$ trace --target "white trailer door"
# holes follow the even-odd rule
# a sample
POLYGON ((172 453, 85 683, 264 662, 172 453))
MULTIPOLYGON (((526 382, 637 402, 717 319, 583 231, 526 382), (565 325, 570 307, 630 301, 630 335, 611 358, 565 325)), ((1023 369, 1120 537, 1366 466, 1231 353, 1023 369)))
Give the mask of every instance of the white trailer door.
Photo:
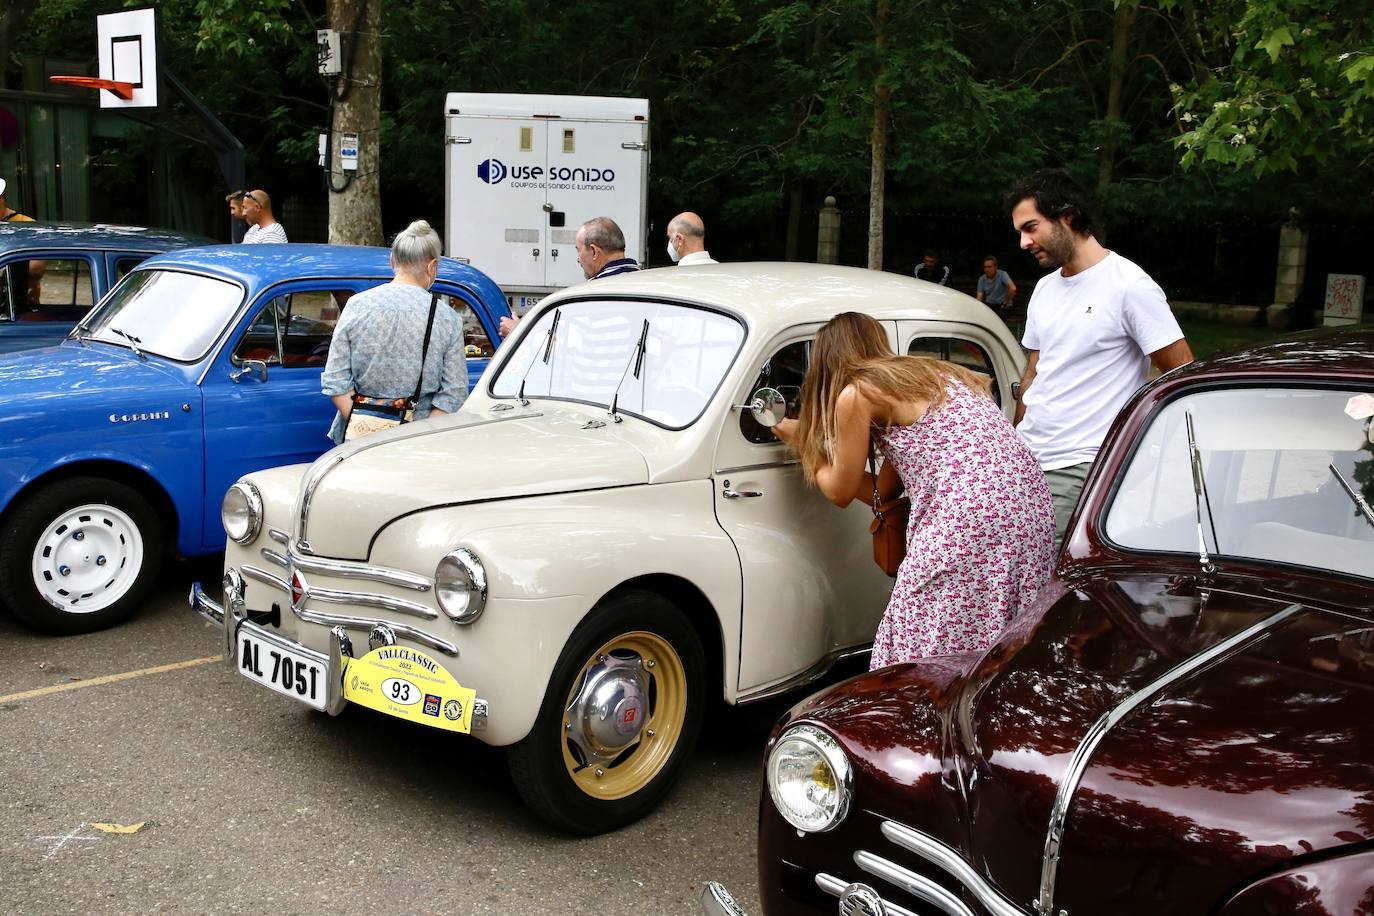
POLYGON ((538 288, 546 286, 545 262, 548 258, 547 215, 544 209, 546 146, 549 135, 545 121, 536 118, 448 117, 447 170, 449 192, 446 225, 448 251, 452 256, 465 259, 505 288, 538 288))
POLYGON ((627 256, 643 262, 642 215, 644 211, 648 154, 644 122, 582 121, 555 119, 544 122, 547 127, 546 200, 549 255, 545 277, 547 286, 562 288, 585 280, 576 260, 575 237, 578 227, 589 218, 611 216, 626 234, 627 256))

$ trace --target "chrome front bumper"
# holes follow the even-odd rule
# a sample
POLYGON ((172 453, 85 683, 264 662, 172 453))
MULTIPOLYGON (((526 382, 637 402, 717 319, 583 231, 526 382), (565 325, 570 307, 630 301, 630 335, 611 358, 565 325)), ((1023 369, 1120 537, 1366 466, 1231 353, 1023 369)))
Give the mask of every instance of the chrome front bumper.
POLYGON ((713 881, 707 883, 701 897, 702 910, 705 916, 746 916, 745 912, 741 909, 723 885, 713 881))

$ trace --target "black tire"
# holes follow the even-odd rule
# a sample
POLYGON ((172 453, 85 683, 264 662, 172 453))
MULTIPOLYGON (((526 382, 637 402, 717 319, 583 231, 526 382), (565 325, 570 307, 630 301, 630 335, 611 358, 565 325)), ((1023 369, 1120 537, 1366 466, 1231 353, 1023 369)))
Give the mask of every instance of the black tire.
MULTIPOLYGON (((507 758, 514 782, 523 800, 539 817, 561 830, 578 835, 593 835, 617 829, 642 818, 659 804, 679 778, 699 736, 706 696, 706 662, 700 639, 682 611, 656 594, 628 589, 606 599, 576 628, 554 669, 540 713, 528 737, 507 749, 507 758), (630 794, 611 799, 593 796, 574 777, 564 756, 575 750, 566 736, 566 704, 589 666, 596 663, 599 649, 622 637, 666 644, 677 658, 663 660, 664 672, 672 665, 679 675, 653 680, 654 699, 641 727, 649 730, 678 700, 657 693, 678 688, 664 685, 682 684, 685 711, 672 718, 676 736, 667 750, 641 734, 640 743, 611 766, 638 766, 645 783, 630 794), (666 756, 659 766, 651 762, 666 756)), ((612 769, 613 779, 634 771, 612 769)), ((657 739, 670 732, 665 726, 657 739)))
POLYGON ((99 478, 83 477, 53 482, 25 496, 6 518, 6 535, 0 542, 0 597, 17 618, 38 631, 60 635, 84 633, 110 627, 128 618, 146 597, 160 567, 163 548, 161 524, 146 500, 127 485, 99 478))

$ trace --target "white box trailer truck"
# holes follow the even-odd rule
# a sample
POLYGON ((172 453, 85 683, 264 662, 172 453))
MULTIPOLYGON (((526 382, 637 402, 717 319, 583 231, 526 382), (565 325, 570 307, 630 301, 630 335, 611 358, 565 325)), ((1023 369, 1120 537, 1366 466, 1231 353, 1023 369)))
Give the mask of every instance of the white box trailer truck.
POLYGON ((502 288, 518 314, 549 292, 585 281, 576 259, 575 236, 580 224, 593 217, 610 216, 625 233, 628 257, 644 261, 649 154, 648 100, 599 97, 452 92, 445 97, 446 198, 444 235, 449 254, 482 270, 502 288))

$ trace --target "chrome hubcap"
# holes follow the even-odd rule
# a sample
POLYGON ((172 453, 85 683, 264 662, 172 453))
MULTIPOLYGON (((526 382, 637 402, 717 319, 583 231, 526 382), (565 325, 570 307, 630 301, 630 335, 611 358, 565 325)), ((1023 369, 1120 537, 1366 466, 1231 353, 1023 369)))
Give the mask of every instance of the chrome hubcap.
POLYGON ((126 594, 137 578, 144 561, 144 542, 136 524, 126 513, 110 505, 92 504, 70 509, 54 520, 39 536, 32 555, 31 571, 37 592, 51 605, 69 613, 92 613, 112 605, 126 594))
POLYGON ((639 740, 649 711, 649 680, 639 654, 602 656, 586 673, 567 710, 568 737, 578 750, 583 766, 608 766, 639 740))

